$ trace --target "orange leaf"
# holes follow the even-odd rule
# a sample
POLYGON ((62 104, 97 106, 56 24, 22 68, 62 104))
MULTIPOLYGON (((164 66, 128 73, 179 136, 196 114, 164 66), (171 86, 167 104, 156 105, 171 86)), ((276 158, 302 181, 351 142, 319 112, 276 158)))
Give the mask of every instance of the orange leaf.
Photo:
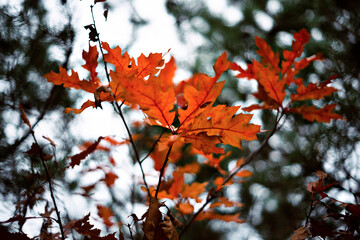
POLYGON ((218 207, 222 205, 224 205, 226 207, 233 207, 235 205, 237 207, 241 207, 244 205, 242 204, 237 202, 231 201, 227 198, 225 197, 219 197, 215 202, 210 205, 210 208, 213 208, 218 207))
POLYGON ((184 186, 184 173, 176 171, 174 171, 173 174, 174 180, 171 186, 168 191, 169 194, 174 198, 178 198, 179 193, 181 192, 184 186))
POLYGON ((276 101, 276 103, 280 105, 281 106, 286 94, 285 91, 284 87, 286 82, 283 80, 279 81, 279 77, 278 72, 273 69, 266 67, 265 67, 258 62, 254 60, 253 65, 254 71, 257 75, 258 82, 263 86, 265 90, 269 97, 276 101))
POLYGON ((218 106, 210 108, 206 111, 200 114, 188 128, 183 135, 184 138, 188 138, 192 134, 198 134, 200 137, 199 133, 206 133, 207 136, 218 137, 218 143, 228 144, 236 147, 241 148, 241 141, 245 140, 249 141, 257 139, 256 134, 260 132, 260 125, 249 124, 250 119, 252 118, 252 114, 241 114, 235 115, 237 111, 240 107, 228 107, 224 105, 218 105, 218 106))
POLYGON ((206 155, 213 153, 218 154, 223 154, 224 152, 223 148, 216 147, 216 144, 220 143, 219 137, 217 136, 209 136, 205 133, 197 133, 199 134, 188 135, 184 135, 182 136, 182 140, 186 143, 191 143, 193 147, 201 151, 206 155))
MULTIPOLYGON (((108 63, 113 64, 115 67, 115 71, 117 72, 121 72, 123 77, 124 76, 134 76, 137 72, 136 68, 132 68, 132 64, 136 63, 134 59, 129 57, 128 53, 126 52, 123 54, 121 54, 121 48, 118 46, 112 50, 107 42, 102 42, 102 45, 103 49, 107 51, 109 53, 104 54, 104 60, 108 63)), ((114 94, 117 95, 116 92, 113 91, 114 94)))
MULTIPOLYGON (((116 72, 111 72, 111 76, 113 80, 110 84, 111 87, 122 88, 121 94, 116 96, 118 98, 119 96, 127 101, 126 102, 130 104, 138 104, 143 111, 149 118, 155 120, 151 122, 169 129, 173 129, 171 125, 173 121, 175 116, 175 112, 170 112, 174 107, 175 97, 175 93, 173 88, 169 88, 164 92, 161 87, 161 82, 159 77, 152 76, 146 81, 140 78, 132 78, 130 79, 122 77, 120 73, 116 72)), ((117 89, 115 92, 119 92, 117 89)))
POLYGON ((338 90, 332 87, 321 86, 317 86, 317 85, 313 83, 309 83, 306 88, 303 84, 299 85, 297 89, 297 94, 293 94, 291 97, 291 101, 298 101, 310 99, 321 99, 332 94, 334 92, 338 91, 338 90))
POLYGON ((314 106, 306 106, 304 105, 298 108, 292 108, 288 111, 300 114, 303 116, 304 120, 305 119, 312 122, 316 120, 318 122, 324 122, 329 123, 331 119, 342 119, 344 118, 340 115, 333 112, 336 106, 336 104, 330 104, 321 109, 318 109, 314 106))
POLYGON ((172 57, 168 63, 166 63, 164 69, 161 70, 159 76, 161 84, 161 87, 162 91, 166 91, 167 89, 171 87, 172 89, 174 86, 173 79, 175 75, 176 67, 175 59, 172 57))
POLYGON ((309 42, 310 36, 310 35, 305 29, 301 29, 298 33, 294 33, 294 39, 295 39, 292 43, 292 51, 284 50, 283 53, 284 60, 281 65, 282 67, 282 72, 281 70, 282 75, 284 75, 290 70, 292 65, 293 65, 296 58, 301 56, 305 44, 309 42))
POLYGON ((142 54, 139 56, 137 60, 138 64, 136 68, 137 68, 137 72, 136 77, 139 78, 143 78, 149 75, 152 76, 158 72, 160 67, 163 66, 164 62, 162 58, 162 54, 158 53, 150 53, 148 57, 142 54))
POLYGON ((186 184, 184 184, 184 188, 182 192, 181 193, 182 197, 185 198, 190 197, 188 198, 198 199, 198 196, 205 191, 205 187, 207 184, 207 182, 201 183, 195 182, 190 185, 186 184))
POLYGON ((66 69, 63 68, 59 66, 59 73, 56 73, 52 71, 51 72, 44 75, 44 78, 46 78, 48 82, 52 82, 55 85, 62 85, 62 83, 65 88, 68 88, 81 89, 90 93, 94 93, 97 88, 101 85, 99 78, 95 78, 95 80, 91 79, 88 81, 84 80, 80 80, 78 74, 72 70, 72 74, 68 76, 66 69))
POLYGON ((210 211, 202 212, 197 216, 195 220, 199 220, 197 221, 204 220, 220 220, 228 222, 232 222, 243 223, 246 221, 244 220, 239 219, 240 213, 239 213, 232 215, 225 215, 217 214, 211 210, 210 211))
POLYGON ((257 51, 258 55, 261 57, 261 63, 266 66, 270 67, 271 65, 271 68, 278 72, 279 70, 279 61, 280 61, 278 52, 275 54, 271 48, 266 42, 266 41, 256 36, 255 39, 256 46, 260 49, 257 51))
POLYGON ((222 73, 228 69, 231 63, 227 59, 227 55, 225 52, 220 56, 219 56, 214 65, 215 74, 212 78, 204 74, 199 74, 192 78, 190 82, 184 86, 183 96, 187 103, 187 109, 179 109, 180 131, 187 128, 187 125, 191 123, 195 119, 197 115, 204 111, 204 106, 212 104, 220 94, 224 84, 224 82, 215 83, 220 77, 222 73))
POLYGON ((234 77, 239 78, 247 78, 248 80, 253 79, 257 78, 256 77, 255 72, 254 74, 252 64, 247 64, 247 69, 245 70, 242 68, 237 64, 233 62, 232 64, 231 62, 230 69, 232 70, 241 72, 239 74, 234 77))
POLYGON ((113 211, 108 207, 100 205, 97 205, 98 213, 99 217, 102 218, 103 221, 106 226, 109 227, 113 226, 114 224, 111 220, 110 218, 113 217, 113 211))
POLYGON ((242 170, 238 172, 237 171, 236 176, 244 178, 252 176, 253 174, 251 171, 247 170, 242 170))
POLYGON ((72 108, 67 108, 63 111, 67 114, 71 112, 75 112, 73 113, 78 114, 84 111, 86 108, 91 107, 95 108, 95 102, 91 101, 92 100, 88 100, 84 103, 83 103, 80 109, 72 108))
POLYGON ((176 209, 180 211, 182 214, 187 215, 192 214, 194 210, 194 206, 187 201, 184 203, 181 202, 176 205, 176 209))

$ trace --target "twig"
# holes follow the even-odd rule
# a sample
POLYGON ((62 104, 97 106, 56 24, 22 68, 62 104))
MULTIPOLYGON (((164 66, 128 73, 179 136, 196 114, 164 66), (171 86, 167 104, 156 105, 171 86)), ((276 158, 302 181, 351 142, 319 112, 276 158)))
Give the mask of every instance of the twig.
POLYGON ((165 160, 161 169, 160 172, 157 188, 156 189, 155 197, 156 199, 160 188, 162 176, 163 176, 165 168, 169 159, 170 154, 173 146, 173 143, 169 148, 169 149, 166 156, 165 160))
MULTIPOLYGON (((132 137, 132 135, 129 128, 127 124, 124 116, 122 112, 121 107, 124 103, 126 101, 123 101, 120 106, 115 100, 113 103, 115 106, 117 110, 117 112, 121 118, 128 134, 130 142, 133 148, 136 160, 137 161, 139 165, 141 170, 142 176, 147 192, 150 197, 150 191, 146 181, 145 174, 140 159, 139 154, 136 148, 135 143, 132 137)), ((111 82, 110 77, 108 72, 107 63, 105 60, 100 38, 100 37, 97 31, 95 20, 93 12, 93 5, 90 5, 93 22, 94 28, 96 32, 97 36, 97 39, 99 46, 104 62, 104 66, 107 79, 109 83, 111 82)), ((110 94, 114 95, 113 93, 110 94)))
MULTIPOLYGON (((240 165, 233 173, 229 175, 225 181, 221 184, 221 186, 225 186, 225 184, 233 178, 236 174, 238 172, 245 166, 255 159, 255 158, 262 150, 268 142, 272 135, 279 129, 278 125, 285 113, 281 111, 281 114, 277 111, 276 121, 272 130, 265 140, 264 140, 258 148, 247 157, 243 164, 240 165)), ((184 234, 196 218, 212 200, 218 197, 219 190, 215 190, 211 195, 209 191, 209 194, 206 200, 206 201, 191 218, 187 224, 185 225, 180 233, 180 237, 184 234)))
POLYGON ((140 161, 141 163, 148 158, 151 153, 152 153, 156 146, 156 145, 160 140, 160 139, 165 132, 166 130, 165 128, 161 133, 157 139, 154 143, 152 147, 146 156, 140 161))
POLYGON ((35 136, 34 132, 31 127, 30 127, 32 135, 36 145, 37 145, 39 149, 40 157, 42 163, 46 174, 46 178, 49 185, 50 194, 54 205, 55 211, 58 219, 57 223, 58 222, 60 228, 62 239, 63 240, 65 240, 65 237, 61 219, 60 214, 60 213, 57 206, 55 197, 53 191, 50 175, 45 162, 42 150, 39 145, 35 136))

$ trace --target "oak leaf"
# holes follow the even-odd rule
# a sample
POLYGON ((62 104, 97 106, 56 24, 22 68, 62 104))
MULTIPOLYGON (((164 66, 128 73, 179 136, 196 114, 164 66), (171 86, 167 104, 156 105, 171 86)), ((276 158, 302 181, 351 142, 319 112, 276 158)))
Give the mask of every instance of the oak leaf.
POLYGON ((257 54, 261 57, 261 61, 265 66, 269 66, 278 72, 279 70, 279 64, 280 60, 279 57, 279 53, 274 53, 271 47, 267 44, 265 40, 261 39, 261 38, 256 36, 255 39, 256 46, 258 47, 257 54))
POLYGON ((224 82, 217 83, 217 81, 225 70, 229 69, 230 63, 227 59, 227 55, 225 52, 220 56, 218 57, 213 67, 215 72, 215 77, 210 77, 204 74, 199 74, 194 77, 188 84, 185 84, 183 92, 184 100, 186 101, 187 105, 186 109, 178 109, 180 125, 178 132, 179 132, 187 128, 187 127, 200 113, 204 111, 204 104, 208 105, 212 105, 212 104, 220 94, 222 89, 224 85, 224 82))
POLYGON ((343 119, 343 117, 342 116, 338 114, 333 112, 336 106, 336 104, 328 104, 330 105, 325 105, 325 107, 318 109, 314 106, 306 106, 304 105, 298 108, 293 108, 289 109, 289 112, 292 112, 297 113, 302 115, 304 119, 305 119, 312 122, 315 121, 320 122, 324 122, 329 123, 331 119, 343 119))
POLYGON ((321 85, 319 86, 313 83, 309 83, 306 87, 302 84, 299 85, 297 89, 297 94, 293 94, 291 97, 291 101, 299 101, 311 99, 321 99, 325 97, 325 96, 329 96, 334 92, 339 91, 333 87, 329 87, 321 85))
POLYGON ((77 154, 70 157, 71 161, 70 166, 73 167, 80 164, 81 160, 85 159, 87 156, 96 150, 98 145, 103 138, 104 140, 104 137, 99 137, 97 141, 96 141, 84 150, 81 152, 77 154))
POLYGON ((204 211, 199 214, 196 218, 195 220, 199 221, 202 220, 220 220, 228 222, 232 222, 243 223, 245 222, 245 220, 239 219, 240 213, 239 213, 232 215, 224 215, 215 213, 213 210, 208 210, 210 211, 204 211))
MULTIPOLYGON (((216 137, 218 139, 218 143, 228 144, 241 149, 241 141, 245 140, 249 141, 258 139, 257 138, 256 134, 260 132, 260 126, 258 125, 248 123, 253 116, 250 114, 241 114, 235 115, 240 107, 228 107, 224 105, 219 105, 208 109, 196 117, 193 123, 189 125, 187 130, 185 130, 182 136, 186 139, 191 137, 194 133, 198 135, 205 132, 207 136, 212 137, 216 137)), ((206 149, 200 147, 193 146, 207 154, 210 152, 206 149)))

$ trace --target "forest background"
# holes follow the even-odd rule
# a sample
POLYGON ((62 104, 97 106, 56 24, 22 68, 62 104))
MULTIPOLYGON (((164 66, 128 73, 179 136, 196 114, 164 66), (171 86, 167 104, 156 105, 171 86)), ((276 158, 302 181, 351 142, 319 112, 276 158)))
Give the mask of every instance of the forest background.
MULTIPOLYGON (((156 38, 157 34, 141 33, 141 29, 148 29, 152 23, 150 11, 141 10, 143 1, 107 1, 109 13, 107 22, 102 15, 106 8, 103 3, 98 3, 94 9, 96 19, 100 27, 101 38, 113 45, 119 45, 133 56, 155 52, 165 52, 171 47, 170 54, 176 57, 181 80, 196 72, 212 73, 211 66, 224 50, 229 54, 229 58, 243 66, 256 58, 255 35, 265 39, 275 51, 290 47, 293 33, 305 28, 313 35, 305 50, 306 57, 321 52, 326 61, 318 61, 301 72, 301 77, 309 82, 328 79, 337 73, 334 86, 341 90, 334 94, 332 102, 338 105, 337 112, 342 114, 347 121, 333 121, 329 124, 311 123, 295 116, 278 132, 249 167, 254 174, 239 186, 233 186, 232 192, 243 205, 240 215, 248 221, 242 225, 223 223, 196 222, 186 235, 188 239, 224 238, 225 226, 234 232, 227 237, 238 236, 244 239, 284 239, 300 226, 306 217, 312 195, 306 191, 306 185, 315 179, 314 171, 321 170, 327 173, 330 182, 338 182, 328 194, 339 200, 359 204, 359 185, 358 146, 359 136, 359 55, 360 51, 359 34, 359 4, 354 1, 344 1, 326 0, 314 2, 295 1, 223 1, 222 7, 214 6, 209 2, 177 1, 167 1, 155 4, 167 10, 166 23, 175 27, 177 36, 169 42, 168 37, 156 38), (152 38, 163 40, 162 48, 146 46, 145 42, 152 38), (109 22, 121 15, 115 26, 109 22), (241 233, 233 229, 247 229, 241 233), (176 40, 179 47, 172 42, 176 40)), ((56 71, 59 65, 67 69, 82 65, 81 51, 88 48, 88 31, 82 27, 91 23, 90 2, 79 1, 81 13, 87 15, 86 22, 78 22, 80 12, 69 2, 63 0, 51 7, 41 1, 25 0, 14 5, 14 0, 1 4, 1 64, 0 69, 1 99, 0 137, 1 157, 1 221, 6 221, 16 210, 16 203, 20 202, 24 191, 42 182, 24 180, 24 170, 31 161, 24 156, 31 144, 31 134, 21 121, 19 113, 19 103, 23 106, 33 125, 57 143, 58 160, 78 152, 77 146, 88 140, 94 141, 100 135, 114 135, 113 127, 107 132, 101 132, 102 126, 112 126, 108 119, 113 119, 105 105, 99 120, 96 116, 100 110, 85 110, 97 114, 82 115, 82 119, 95 119, 90 132, 79 135, 79 117, 62 113, 65 107, 80 105, 74 99, 84 97, 74 92, 69 92, 62 87, 49 85, 42 76, 52 70, 56 71), (60 23, 51 21, 54 9, 60 17, 60 23)), ((235 102, 248 106, 255 101, 250 94, 253 90, 247 81, 239 81, 229 74, 225 74, 226 84, 219 101, 230 106, 235 102)), ((60 194, 79 192, 80 187, 92 182, 81 182, 77 177, 81 170, 68 176, 57 174, 53 179, 62 183, 60 194)), ((256 116, 265 130, 271 128, 271 111, 264 111, 256 116)), ((252 148, 251 143, 243 143, 243 150, 232 149, 232 158, 250 155, 252 148)), ((137 171, 135 166, 130 175, 125 171, 116 174, 130 176, 129 181, 120 177, 116 184, 131 184, 131 175, 137 171)), ((112 202, 120 201, 120 208, 132 208, 119 200, 113 188, 108 195, 112 202)), ((69 220, 86 215, 87 209, 94 205, 81 202, 85 207, 84 212, 78 215, 71 215, 73 211, 69 209, 69 220)), ((92 156, 83 164, 92 168, 103 156, 92 156)), ((131 195, 140 202, 141 195, 131 188, 131 195)), ((140 117, 128 111, 129 120, 140 117)), ((131 160, 123 166, 133 169, 131 160)), ((130 151, 125 147, 118 152, 125 153, 130 151)), ((124 219, 119 209, 117 219, 124 219)), ((210 169, 201 174, 213 174, 210 169)), ((82 201, 77 198, 70 201, 82 201)), ((37 207, 36 200, 32 204, 37 207)))

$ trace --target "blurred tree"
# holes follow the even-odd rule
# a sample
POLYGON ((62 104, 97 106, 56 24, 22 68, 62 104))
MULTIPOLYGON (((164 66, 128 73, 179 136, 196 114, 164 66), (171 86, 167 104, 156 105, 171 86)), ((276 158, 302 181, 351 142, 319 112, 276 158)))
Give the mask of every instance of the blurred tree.
MULTIPOLYGON (((58 119, 61 117, 62 121, 47 121, 50 125, 55 126, 51 134, 58 134, 58 139, 66 139, 65 144, 59 148, 67 152, 72 145, 71 136, 66 127, 70 118, 61 113, 65 106, 71 106, 74 102, 74 97, 70 98, 62 86, 52 86, 42 76, 51 70, 57 71, 59 64, 67 69, 75 38, 75 33, 71 21, 71 16, 59 2, 58 7, 64 9, 64 19, 68 19, 63 25, 50 27, 47 17, 48 12, 42 0, 26 0, 17 2, 12 1, 0 4, 0 23, 2 27, 0 34, 0 171, 0 193, 6 200, 2 204, 13 206, 12 202, 18 202, 16 210, 17 214, 25 216, 28 208, 32 208, 41 197, 46 182, 40 161, 26 158, 23 153, 30 149, 31 133, 27 127, 22 122, 20 118, 19 103, 31 118, 31 123, 35 127, 42 121, 58 119)), ((59 165, 48 164, 52 175, 55 180, 63 176, 57 176, 59 165)))
MULTIPOLYGON (((339 105, 339 111, 348 121, 335 121, 330 124, 311 124, 294 116, 288 117, 282 130, 271 140, 269 145, 252 165, 254 174, 241 188, 241 200, 245 205, 243 211, 248 221, 264 239, 285 239, 297 228, 306 217, 306 211, 310 201, 310 195, 305 192, 306 183, 316 170, 324 170, 332 180, 341 183, 337 186, 339 191, 333 192, 334 196, 341 191, 353 202, 360 203, 360 190, 359 183, 360 169, 356 163, 360 133, 359 111, 360 105, 359 93, 360 89, 360 13, 360 2, 348 0, 295 1, 277 0, 228 0, 226 6, 216 9, 210 1, 202 2, 167 0, 166 4, 168 12, 174 16, 180 35, 185 42, 191 45, 197 44, 192 41, 191 35, 197 34, 202 36, 202 43, 197 47, 195 64, 188 67, 195 72, 201 72, 209 69, 204 69, 205 63, 213 61, 225 49, 233 60, 244 65, 255 56, 254 36, 261 36, 275 49, 291 46, 291 34, 303 28, 311 32, 312 38, 305 50, 307 56, 320 52, 324 55, 326 61, 316 63, 304 70, 300 76, 309 82, 315 79, 327 80, 334 74, 339 75, 334 82, 341 91, 336 94, 335 102, 339 105)), ((246 87, 247 80, 239 80, 229 76, 222 102, 228 104, 243 100, 243 106, 248 106, 251 99, 247 97, 251 89, 246 87)), ((269 120, 273 117, 271 112, 266 112, 261 116, 264 129, 271 125, 269 120)), ((249 145, 241 152, 235 152, 232 157, 247 156, 253 147, 249 145)))

